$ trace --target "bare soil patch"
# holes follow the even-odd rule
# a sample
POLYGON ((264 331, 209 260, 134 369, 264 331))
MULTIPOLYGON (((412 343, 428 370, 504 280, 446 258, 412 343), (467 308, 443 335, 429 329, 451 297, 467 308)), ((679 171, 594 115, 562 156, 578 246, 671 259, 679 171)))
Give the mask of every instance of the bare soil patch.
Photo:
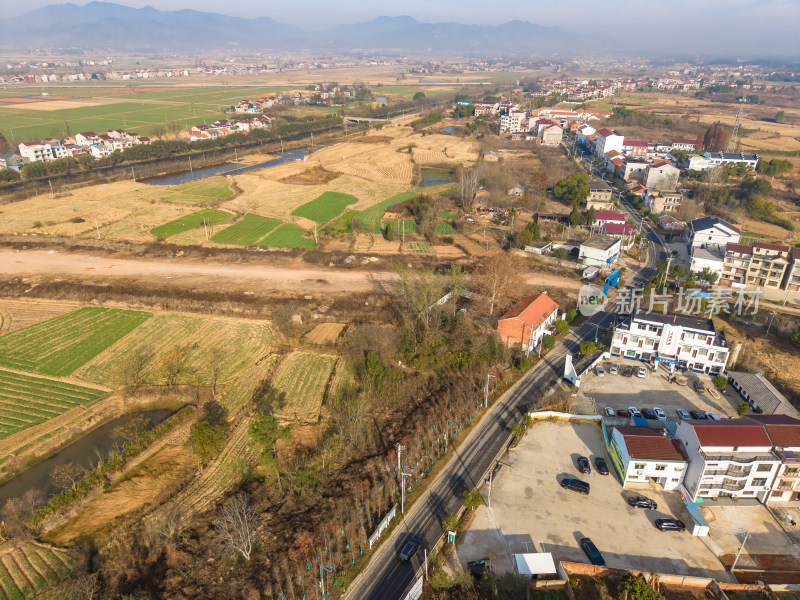
POLYGON ((281 180, 281 183, 296 185, 322 185, 331 181, 341 174, 333 172, 320 167, 316 167, 297 174, 291 175, 281 180))
POLYGON ((311 331, 305 335, 305 341, 312 344, 321 345, 332 345, 337 342, 346 325, 342 323, 321 323, 311 331))

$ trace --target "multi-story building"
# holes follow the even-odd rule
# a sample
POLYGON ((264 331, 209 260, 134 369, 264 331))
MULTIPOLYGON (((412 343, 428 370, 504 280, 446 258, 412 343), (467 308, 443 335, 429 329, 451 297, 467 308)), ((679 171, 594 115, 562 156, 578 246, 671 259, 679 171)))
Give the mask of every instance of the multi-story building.
POLYGON ((40 141, 34 141, 32 142, 24 142, 19 144, 19 152, 20 156, 32 162, 44 162, 53 160, 53 157, 50 145, 40 141))
POLYGON ((604 181, 595 179, 589 182, 589 194, 587 198, 587 210, 591 208, 595 208, 595 210, 607 210, 611 209, 613 205, 612 196, 612 188, 604 181))
POLYGON ((753 244, 753 253, 747 273, 746 284, 759 287, 774 288, 780 288, 789 263, 790 248, 786 246, 758 242, 753 244))
POLYGON ((752 154, 717 152, 714 153, 706 152, 703 156, 693 155, 689 157, 687 165, 687 170, 705 171, 713 167, 728 164, 746 163, 751 169, 755 169, 759 160, 758 155, 752 154))
POLYGON ((690 267, 690 271, 697 273, 707 270, 712 273, 716 274, 718 278, 721 276, 724 265, 724 257, 722 252, 716 249, 710 249, 699 247, 692 247, 692 251, 690 267))
POLYGON ((621 239, 605 235, 595 235, 580 244, 579 253, 579 257, 585 265, 603 268, 611 266, 618 258, 621 251, 621 239))
POLYGON ((526 119, 526 112, 513 110, 506 114, 502 115, 500 119, 500 132, 517 132, 523 130, 526 119))
POLYGON ((680 173, 680 170, 674 166, 668 161, 659 160, 654 162, 648 166, 643 183, 648 188, 660 191, 672 191, 676 190, 680 173))
POLYGON ((702 217, 691 221, 689 225, 690 231, 691 247, 702 247, 723 250, 728 243, 738 243, 740 239, 741 233, 739 229, 733 225, 717 217, 702 217))
POLYGON ((645 161, 633 160, 626 160, 619 174, 619 175, 623 180, 627 180, 633 178, 643 181, 646 175, 650 163, 645 161))
POLYGON ((774 451, 780 459, 781 463, 775 477, 770 494, 765 503, 782 502, 791 502, 800 500, 800 420, 784 415, 752 415, 747 418, 765 427, 774 447, 774 451))
POLYGON ((791 261, 787 267, 783 287, 788 292, 800 292, 800 248, 794 247, 790 254, 791 261))
POLYGON ((680 441, 676 439, 669 439, 653 429, 642 427, 616 427, 612 430, 611 445, 620 459, 624 476, 623 489, 630 484, 657 483, 665 490, 677 490, 681 485, 687 465, 687 456, 680 441))
POLYGON ((612 355, 656 364, 660 363, 669 366, 670 370, 676 368, 712 374, 719 374, 725 369, 729 354, 729 347, 723 331, 717 332, 712 320, 679 314, 666 314, 659 312, 638 310, 631 314, 620 317, 614 329, 610 351, 612 355))
POLYGON ((734 243, 728 243, 725 247, 722 271, 719 278, 719 284, 740 288, 746 285, 747 273, 753 254, 753 246, 734 243))
POLYGON ((658 214, 676 211, 681 205, 683 197, 679 192, 673 191, 658 191, 648 189, 645 193, 644 199, 647 209, 653 213, 658 214))
POLYGON ((696 502, 698 498, 751 498, 764 502, 769 498, 775 478, 781 465, 781 458, 773 449, 773 443, 763 426, 746 420, 728 421, 714 421, 680 420, 677 427, 676 438, 681 440, 689 458, 683 484, 691 501, 696 502))
POLYGON ((616 131, 607 128, 603 128, 597 131, 595 141, 595 154, 599 157, 604 157, 606 153, 615 150, 621 154, 624 140, 624 136, 616 131))
POLYGON ((558 125, 553 124, 547 127, 541 132, 541 143, 545 145, 558 145, 561 141, 563 137, 563 129, 558 125))

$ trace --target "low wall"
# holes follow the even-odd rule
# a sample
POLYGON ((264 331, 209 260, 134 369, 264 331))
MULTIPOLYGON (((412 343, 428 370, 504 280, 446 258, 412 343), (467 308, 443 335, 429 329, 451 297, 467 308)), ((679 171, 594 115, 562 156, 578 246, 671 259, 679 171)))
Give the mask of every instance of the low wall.
POLYGON ((598 415, 577 415, 569 413, 565 413, 556 411, 540 411, 536 412, 532 412, 528 413, 532 420, 549 419, 558 419, 582 421, 594 422, 599 423, 602 421, 602 417, 598 415))

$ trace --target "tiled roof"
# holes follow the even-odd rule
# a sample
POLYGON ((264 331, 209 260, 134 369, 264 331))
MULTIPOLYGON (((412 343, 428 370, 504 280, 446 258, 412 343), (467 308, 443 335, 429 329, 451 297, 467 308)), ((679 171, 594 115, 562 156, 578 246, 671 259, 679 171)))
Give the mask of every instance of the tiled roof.
POLYGON ((675 439, 668 439, 652 429, 641 427, 620 427, 619 430, 623 437, 629 455, 632 459, 678 461, 683 461, 687 460, 680 441, 675 439))
POLYGON ((758 242, 755 242, 753 245, 754 248, 760 248, 764 249, 777 251, 782 252, 789 252, 789 247, 781 245, 758 242))
POLYGON ((595 212, 595 219, 598 221, 625 221, 625 217, 624 214, 611 212, 597 211, 599 212, 595 212))
POLYGON ((753 254, 753 247, 748 245, 733 243, 726 243, 726 252, 734 252, 744 254, 753 254))
POLYGON ((513 319, 517 318, 525 323, 534 329, 538 328, 553 312, 559 308, 558 304, 549 296, 545 292, 535 296, 531 295, 523 298, 513 307, 502 316, 498 320, 513 319))
POLYGON ((635 231, 635 226, 631 224, 608 223, 604 225, 604 232, 607 234, 629 234, 635 231))
POLYGON ((740 449, 751 447, 772 447, 772 442, 763 426, 753 424, 740 421, 735 422, 719 421, 712 422, 702 421, 690 421, 691 425, 694 429, 700 443, 701 447, 721 447, 734 446, 740 449))
POLYGON ((776 447, 783 448, 800 448, 800 420, 787 415, 748 415, 747 419, 754 421, 766 427, 770 437, 776 447))

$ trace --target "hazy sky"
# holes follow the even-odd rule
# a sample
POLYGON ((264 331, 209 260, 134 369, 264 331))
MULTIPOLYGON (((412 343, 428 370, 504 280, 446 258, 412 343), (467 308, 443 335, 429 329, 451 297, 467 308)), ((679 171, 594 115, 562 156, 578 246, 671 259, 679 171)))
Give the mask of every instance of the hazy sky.
MULTIPOLYGON (((394 16, 404 14, 426 22, 454 21, 465 23, 498 24, 517 19, 574 30, 608 31, 608 43, 613 45, 616 38, 640 37, 644 46, 654 44, 673 51, 680 49, 680 44, 693 40, 692 46, 712 47, 717 40, 731 50, 741 45, 742 51, 752 51, 761 45, 784 48, 784 52, 800 52, 800 0, 652 0, 630 3, 601 0, 571 0, 561 3, 550 0, 506 0, 502 3, 482 0, 304 0, 263 2, 245 0, 116 0, 121 4, 137 7, 149 5, 161 10, 193 9, 239 16, 267 16, 279 21, 309 29, 318 29, 367 20, 383 15, 394 16)), ((59 0, 30 0, 13 3, 8 0, 0 0, 3 12, 9 17, 53 3, 59 0)), ((76 4, 85 4, 85 0, 76 0, 76 4)))

